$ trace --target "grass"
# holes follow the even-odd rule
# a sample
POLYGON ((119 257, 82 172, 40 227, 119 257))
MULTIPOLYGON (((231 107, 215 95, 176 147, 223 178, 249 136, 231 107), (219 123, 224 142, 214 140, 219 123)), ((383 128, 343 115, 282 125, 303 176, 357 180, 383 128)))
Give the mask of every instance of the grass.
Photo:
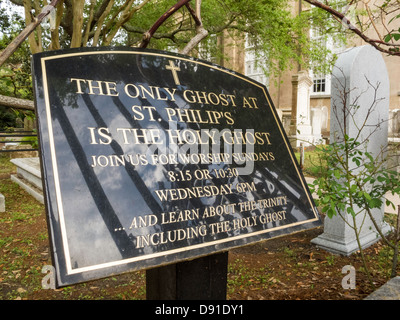
POLYGON ((269 273, 267 268, 265 267, 250 268, 247 263, 241 259, 236 259, 228 265, 228 281, 227 285, 228 289, 228 295, 242 291, 251 290, 263 289, 267 289, 272 283, 276 283, 277 279, 276 279, 269 273))
MULTIPOLYGON (((326 165, 326 164, 321 158, 321 152, 316 149, 310 149, 304 152, 304 164, 302 168, 304 175, 307 176, 316 178, 321 176, 325 169, 326 165)), ((300 152, 296 151, 295 154, 296 158, 300 165, 300 152)))
POLYGON ((0 175, 3 174, 8 174, 16 172, 16 168, 14 164, 10 162, 10 156, 8 153, 4 153, 0 152, 0 175))

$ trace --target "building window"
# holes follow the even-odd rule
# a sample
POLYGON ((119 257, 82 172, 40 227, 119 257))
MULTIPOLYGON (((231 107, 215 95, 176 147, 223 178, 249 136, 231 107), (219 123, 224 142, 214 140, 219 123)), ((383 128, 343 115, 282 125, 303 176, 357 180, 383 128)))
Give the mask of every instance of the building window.
POLYGON ((329 75, 314 73, 311 70, 310 74, 313 83, 312 85, 311 92, 311 96, 328 95, 332 94, 331 93, 331 79, 330 75, 329 75))
POLYGON ((199 44, 199 48, 198 55, 199 53, 199 58, 213 63, 218 63, 217 58, 218 43, 218 39, 216 35, 211 35, 201 42, 199 44))
POLYGON ((246 36, 245 53, 245 75, 267 86, 269 80, 266 74, 266 66, 264 62, 267 59, 260 53, 257 54, 256 49, 256 45, 246 36))
POLYGON ((268 78, 267 78, 261 65, 260 66, 260 61, 259 61, 255 59, 251 59, 246 61, 246 66, 245 73, 246 75, 254 80, 259 82, 265 85, 267 85, 268 78))
MULTIPOLYGON (((325 74, 318 62, 319 61, 313 61, 311 70, 310 71, 310 77, 312 78, 313 82, 311 93, 314 97, 323 95, 326 96, 331 94, 331 78, 330 74, 325 74)), ((331 59, 334 54, 339 54, 345 50, 345 45, 341 42, 335 41, 334 37, 324 35, 319 28, 311 27, 310 30, 310 38, 321 48, 327 49, 331 53, 328 53, 327 59, 331 59)))
MULTIPOLYGON (((317 70, 321 68, 317 61, 313 61, 313 67, 310 71, 310 75, 313 81, 312 89, 311 92, 311 96, 326 95, 330 95, 330 77, 317 70)), ((333 46, 332 40, 328 38, 323 35, 320 29, 316 28, 311 28, 310 32, 310 36, 313 41, 321 48, 327 49, 331 50, 333 46)))
POLYGON ((314 77, 313 82, 313 93, 326 93, 326 78, 324 77, 314 77))

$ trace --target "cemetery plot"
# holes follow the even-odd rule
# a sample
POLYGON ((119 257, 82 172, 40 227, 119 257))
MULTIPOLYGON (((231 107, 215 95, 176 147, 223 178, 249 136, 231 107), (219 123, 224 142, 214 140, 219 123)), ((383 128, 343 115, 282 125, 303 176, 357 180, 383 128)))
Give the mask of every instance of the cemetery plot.
POLYGON ((96 49, 75 49, 34 55, 33 66, 44 187, 53 257, 59 286, 85 281, 127 271, 149 268, 203 256, 320 225, 320 218, 265 86, 235 72, 192 58, 170 53, 145 50, 96 49))

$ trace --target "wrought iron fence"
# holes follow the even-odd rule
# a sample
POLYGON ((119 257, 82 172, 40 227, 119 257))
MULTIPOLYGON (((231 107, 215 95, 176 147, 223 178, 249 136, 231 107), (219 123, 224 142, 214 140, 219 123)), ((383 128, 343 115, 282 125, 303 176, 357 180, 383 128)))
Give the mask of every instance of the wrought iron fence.
POLYGON ((37 151, 38 149, 32 146, 32 141, 28 139, 23 139, 30 137, 37 137, 37 133, 33 131, 0 131, 0 152, 10 152, 33 151, 37 151), (11 144, 15 144, 21 146, 26 146, 26 148, 19 148, 15 149, 11 148, 5 148, 6 146, 11 144))

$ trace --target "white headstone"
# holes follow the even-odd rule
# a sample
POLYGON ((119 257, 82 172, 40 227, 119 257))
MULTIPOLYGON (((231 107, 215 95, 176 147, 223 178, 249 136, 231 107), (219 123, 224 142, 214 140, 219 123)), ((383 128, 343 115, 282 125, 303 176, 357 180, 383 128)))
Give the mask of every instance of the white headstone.
POLYGON ((400 125, 400 110, 398 109, 393 109, 389 111, 389 137, 399 137, 400 125))
POLYGON ((311 109, 311 114, 312 132, 315 145, 316 144, 321 144, 322 142, 322 130, 323 120, 324 118, 323 111, 321 107, 316 107, 311 109))
POLYGON ((307 145, 318 143, 322 138, 321 134, 315 135, 313 132, 312 113, 310 105, 310 96, 312 81, 307 71, 302 70, 292 77, 292 86, 294 86, 294 94, 293 98, 295 102, 294 112, 292 114, 293 119, 292 122, 292 135, 296 140, 294 146, 298 147, 300 144, 307 145))
POLYGON ((322 106, 321 109, 322 118, 321 121, 321 131, 326 131, 328 130, 329 122, 329 107, 325 106, 322 106))
MULTIPOLYGON (((371 46, 367 45, 349 49, 340 55, 335 65, 332 76, 332 85, 330 135, 331 142, 343 140, 343 127, 346 126, 347 135, 351 138, 355 138, 366 118, 368 119, 360 134, 360 141, 368 139, 367 149, 374 158, 387 146, 388 140, 389 92, 389 80, 386 66, 381 54, 371 46), (359 109, 351 117, 348 111, 354 105, 358 105, 359 109), (377 91, 372 87, 378 87, 377 91), (349 93, 344 96, 344 92, 349 93)), ((349 255, 359 249, 354 230, 349 225, 354 226, 352 216, 345 212, 340 213, 346 220, 337 215, 332 218, 324 218, 324 233, 311 242, 328 251, 345 255, 349 255)), ((368 216, 361 228, 360 241, 362 247, 367 247, 379 240, 376 230, 368 216)), ((391 228, 383 222, 384 205, 382 209, 373 209, 373 216, 385 234, 391 228)), ((356 223, 360 227, 365 214, 358 214, 356 223)), ((355 167, 357 165, 352 162, 347 165, 355 167)))

